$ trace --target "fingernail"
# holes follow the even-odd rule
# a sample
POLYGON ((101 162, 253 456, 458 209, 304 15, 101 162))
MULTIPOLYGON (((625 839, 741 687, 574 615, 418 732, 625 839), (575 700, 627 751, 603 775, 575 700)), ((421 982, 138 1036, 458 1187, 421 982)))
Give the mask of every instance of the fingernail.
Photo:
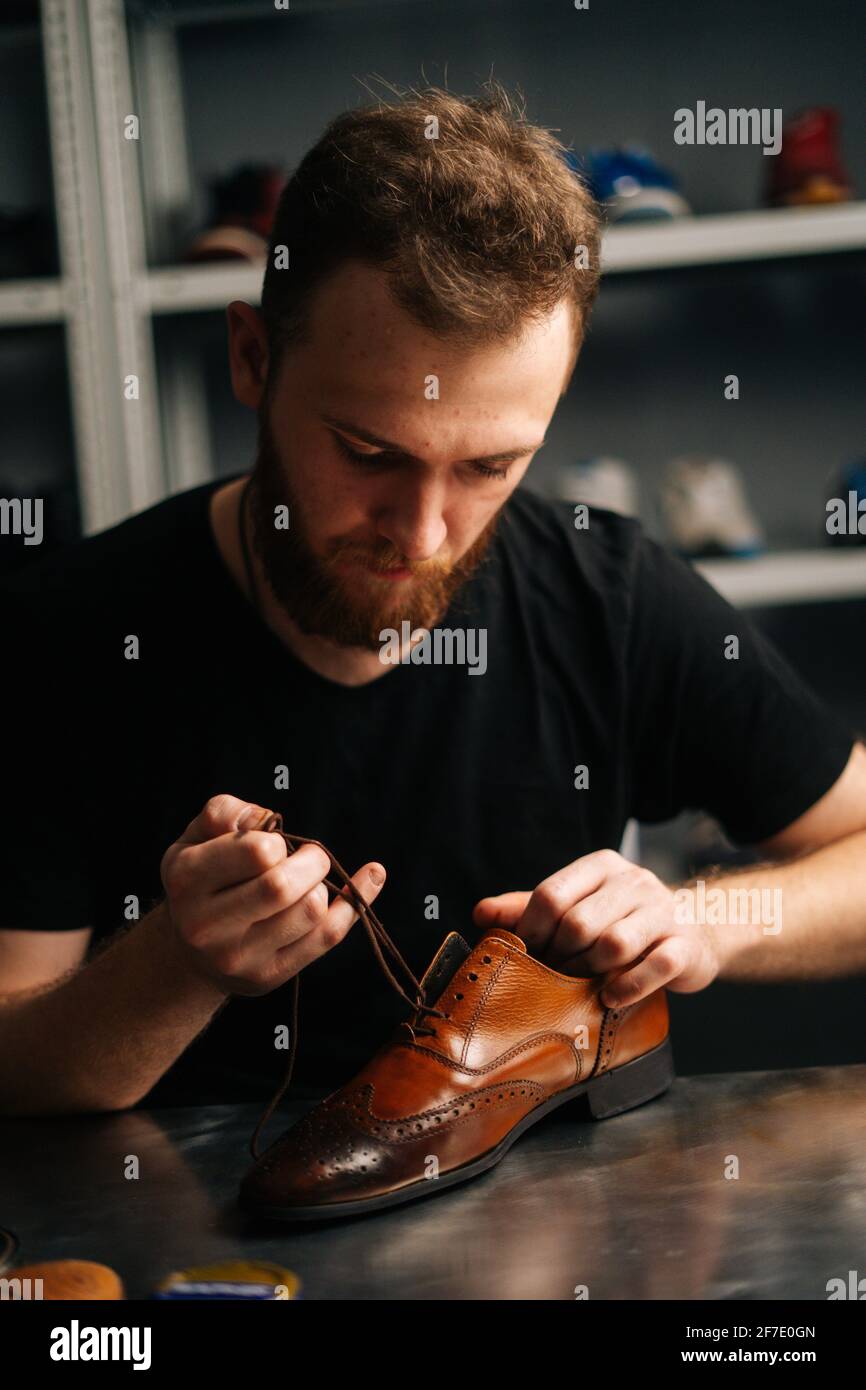
POLYGON ((384 870, 377 866, 377 867, 370 869, 369 876, 372 883, 376 886, 378 886, 384 882, 385 876, 384 870))
POLYGON ((251 804, 239 817, 237 823, 238 830, 245 830, 251 828, 253 824, 262 818, 263 814, 262 809, 251 804))

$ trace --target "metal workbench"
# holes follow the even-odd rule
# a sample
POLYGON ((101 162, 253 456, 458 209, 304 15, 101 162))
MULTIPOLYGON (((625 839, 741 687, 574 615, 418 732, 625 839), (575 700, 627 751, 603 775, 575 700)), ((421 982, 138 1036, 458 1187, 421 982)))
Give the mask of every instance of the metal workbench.
MULTIPOLYGON (((866 1065, 678 1078, 666 1096, 602 1123, 587 1118, 581 1097, 523 1135, 499 1166, 477 1179, 383 1214, 298 1228, 252 1222, 234 1206, 238 1182, 250 1161, 246 1147, 260 1107, 253 1105, 131 1111, 109 1116, 0 1121, 0 1225, 14 1228, 20 1239, 19 1262, 75 1257, 105 1262, 120 1273, 131 1299, 146 1298, 164 1275, 185 1266, 235 1257, 275 1260, 300 1276, 303 1299, 405 1299, 572 1300, 582 1293, 592 1299, 827 1300, 827 1281, 866 1269, 866 1065), (139 1159, 139 1178, 126 1178, 132 1155, 139 1159)), ((309 1104, 287 1107, 269 1129, 268 1142, 309 1104)))

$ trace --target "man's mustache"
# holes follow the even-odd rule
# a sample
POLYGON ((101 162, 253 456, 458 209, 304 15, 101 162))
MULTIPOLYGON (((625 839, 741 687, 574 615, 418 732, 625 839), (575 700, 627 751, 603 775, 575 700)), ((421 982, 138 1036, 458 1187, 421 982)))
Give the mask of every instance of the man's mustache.
POLYGON ((340 545, 332 553, 331 558, 332 562, 356 561, 382 571, 397 569, 408 569, 412 576, 428 578, 446 576, 452 567, 448 562, 432 560, 416 562, 407 559, 393 549, 372 551, 351 545, 340 545))

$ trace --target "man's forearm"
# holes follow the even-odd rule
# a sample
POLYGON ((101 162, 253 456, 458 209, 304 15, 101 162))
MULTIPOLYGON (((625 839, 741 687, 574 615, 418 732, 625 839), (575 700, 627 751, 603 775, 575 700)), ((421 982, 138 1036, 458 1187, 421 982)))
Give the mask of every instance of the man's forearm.
POLYGON ((184 959, 165 908, 161 904, 72 977, 44 990, 0 998, 0 1114, 13 1115, 61 1113, 120 1109, 134 1104, 150 1089, 228 1000, 224 991, 192 971, 184 959))
POLYGON ((742 871, 694 878, 674 891, 691 893, 698 920, 705 923, 716 945, 721 965, 718 978, 729 981, 774 982, 833 978, 866 973, 866 832, 861 831, 788 862, 753 865, 742 871))

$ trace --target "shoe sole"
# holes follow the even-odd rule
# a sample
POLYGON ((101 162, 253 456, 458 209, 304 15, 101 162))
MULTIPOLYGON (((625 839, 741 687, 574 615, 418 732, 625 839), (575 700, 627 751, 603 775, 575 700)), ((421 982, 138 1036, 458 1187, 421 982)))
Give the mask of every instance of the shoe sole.
POLYGON ((263 1207, 241 1199, 241 1206, 255 1216, 289 1222, 326 1221, 378 1211, 437 1194, 444 1188, 470 1180, 496 1165, 524 1132, 552 1111, 584 1094, 587 1098, 591 1117, 597 1120, 612 1117, 654 1099, 669 1089, 675 1077, 670 1037, 666 1037, 660 1045, 639 1057, 597 1077, 589 1079, 558 1093, 523 1117, 495 1148, 434 1180, 422 1179, 391 1192, 369 1198, 301 1207, 263 1207))

